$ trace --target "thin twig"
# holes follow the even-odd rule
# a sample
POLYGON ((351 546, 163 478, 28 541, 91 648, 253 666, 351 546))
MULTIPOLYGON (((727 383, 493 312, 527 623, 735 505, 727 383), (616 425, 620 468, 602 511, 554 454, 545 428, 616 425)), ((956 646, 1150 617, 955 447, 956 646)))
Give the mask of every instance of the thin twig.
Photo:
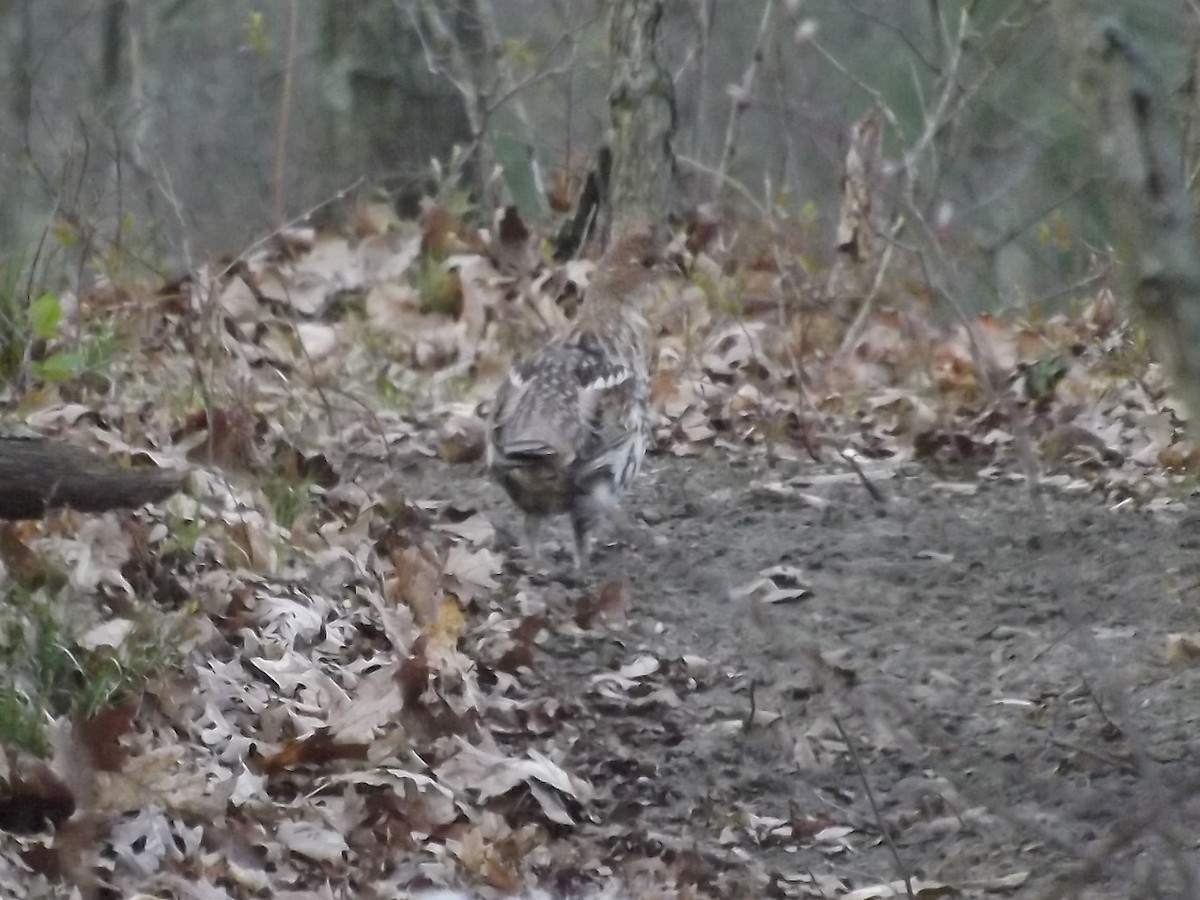
POLYGON ((702 173, 720 178, 723 183, 732 188, 748 202, 763 217, 769 217, 769 211, 758 199, 746 185, 726 174, 721 173, 712 167, 696 159, 685 156, 676 156, 677 163, 702 173))
POLYGON ((850 352, 860 337, 874 308, 875 303, 882 290, 883 285, 890 268, 896 246, 895 239, 903 228, 905 221, 903 216, 897 216, 893 224, 871 286, 866 297, 863 301, 855 318, 847 330, 837 354, 843 357, 850 352))
POLYGON ((871 497, 880 505, 885 505, 887 501, 885 496, 875 483, 868 478, 858 462, 854 457, 839 448, 838 451, 839 455, 858 477, 863 486, 871 497))
POLYGON ((748 692, 749 696, 749 707, 747 715, 743 721, 742 729, 743 733, 749 733, 752 729, 757 710, 756 696, 757 680, 753 678, 750 679, 748 692))
POLYGON ((735 153, 740 123, 745 110, 750 106, 753 89, 764 54, 763 48, 768 39, 776 5, 776 0, 766 0, 750 60, 739 84, 730 89, 732 94, 730 114, 725 133, 722 151, 711 188, 714 198, 718 193, 724 183, 735 153))
POLYGON ((880 92, 853 74, 829 51, 817 39, 810 39, 810 43, 825 60, 840 74, 853 85, 872 99, 873 105, 885 119, 900 142, 906 142, 905 133, 897 117, 880 92))
POLYGON ((1004 413, 1012 430, 1014 447, 1025 479, 1027 492, 1038 525, 1043 527, 1047 520, 1045 504, 1042 496, 1039 458, 1027 425, 1011 393, 997 385, 995 376, 999 368, 989 345, 980 335, 975 321, 969 317, 947 284, 947 280, 955 270, 952 263, 948 260, 932 229, 910 198, 906 198, 907 212, 910 218, 921 226, 928 252, 918 252, 918 261, 930 290, 951 310, 961 323, 968 340, 968 346, 980 384, 991 402, 996 404, 1004 413))
MULTIPOLYGON (((1057 882, 1040 895, 1040 900, 1068 900, 1079 897, 1084 888, 1101 874, 1120 850, 1129 846, 1134 840, 1160 820, 1164 813, 1164 807, 1160 797, 1143 804, 1141 808, 1114 825, 1108 837, 1102 841, 1088 854, 1085 862, 1072 870, 1060 876, 1057 882)), ((1171 799, 1174 805, 1178 806, 1200 793, 1200 779, 1191 779, 1183 784, 1172 786, 1171 799)))
POLYGON ((285 213, 285 194, 287 141, 290 125, 291 111, 294 89, 295 62, 298 38, 298 0, 287 0, 287 32, 283 73, 272 172, 272 202, 273 224, 278 228, 283 224, 285 213))
POLYGON ((334 194, 316 203, 270 232, 259 237, 246 247, 229 262, 220 272, 217 277, 222 277, 230 272, 232 268, 251 254, 280 235, 287 230, 308 220, 319 211, 335 203, 342 201, 348 195, 362 185, 364 181, 364 177, 360 177, 334 194))
POLYGON ((881 813, 861 760, 856 750, 854 742, 843 725, 839 716, 831 711, 830 717, 847 749, 851 761, 862 784, 876 824, 900 875, 903 880, 908 900, 915 900, 910 873, 902 860, 881 813))
POLYGON ((699 11, 699 37, 696 51, 699 56, 697 83, 696 109, 693 133, 692 152, 698 156, 703 155, 703 142, 707 123, 706 119, 708 96, 707 97, 711 52, 713 21, 716 10, 716 0, 695 0, 699 11))

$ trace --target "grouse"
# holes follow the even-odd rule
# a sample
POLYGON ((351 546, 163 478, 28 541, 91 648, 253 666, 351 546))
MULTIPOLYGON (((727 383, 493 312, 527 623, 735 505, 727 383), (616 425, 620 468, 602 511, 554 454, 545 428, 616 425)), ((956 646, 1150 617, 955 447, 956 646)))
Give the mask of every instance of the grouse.
POLYGON ((647 323, 641 308, 653 292, 652 263, 655 245, 651 229, 639 226, 626 229, 600 260, 583 296, 579 313, 569 329, 512 367, 496 396, 487 435, 488 471, 525 515, 525 535, 529 551, 537 559, 537 537, 544 518, 567 513, 574 532, 574 567, 581 570, 588 561, 591 535, 596 525, 616 506, 640 468, 648 442, 649 389, 647 367, 647 323))

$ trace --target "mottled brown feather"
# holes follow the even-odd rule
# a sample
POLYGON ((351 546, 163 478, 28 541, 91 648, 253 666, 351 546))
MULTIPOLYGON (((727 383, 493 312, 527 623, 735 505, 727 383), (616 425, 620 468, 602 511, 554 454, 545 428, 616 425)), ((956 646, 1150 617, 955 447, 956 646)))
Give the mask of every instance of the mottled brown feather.
POLYGON ((566 513, 573 522, 577 566, 585 562, 591 530, 622 494, 639 469, 645 451, 649 397, 646 356, 647 326, 640 308, 652 294, 653 274, 647 266, 655 251, 653 233, 645 227, 627 230, 601 259, 585 292, 581 311, 569 330, 514 366, 496 396, 488 437, 489 470, 525 515, 532 543, 541 518, 566 513))

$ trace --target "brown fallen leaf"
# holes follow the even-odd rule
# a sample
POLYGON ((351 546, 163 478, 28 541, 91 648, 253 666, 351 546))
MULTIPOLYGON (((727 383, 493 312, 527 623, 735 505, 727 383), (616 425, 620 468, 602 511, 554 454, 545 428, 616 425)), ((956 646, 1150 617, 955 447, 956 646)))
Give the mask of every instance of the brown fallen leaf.
POLYGON ((0 830, 15 834, 33 834, 49 828, 57 828, 73 815, 76 808, 75 797, 66 783, 42 761, 15 763, 7 778, 0 782, 0 830))
POLYGON ((1183 441, 1163 449, 1158 453, 1157 462, 1166 469, 1174 472, 1189 473, 1194 473, 1200 470, 1200 447, 1190 441, 1183 441))
POLYGON ((412 708, 419 705, 421 697, 428 687, 432 675, 432 671, 427 652, 428 639, 422 634, 414 642, 409 654, 401 663, 397 675, 405 708, 412 708))
POLYGON ((532 234, 522 219, 516 206, 511 204, 498 213, 499 218, 494 233, 491 249, 491 256, 498 270, 507 274, 521 275, 533 270, 538 261, 532 234))
POLYGON ((1193 632, 1189 633, 1173 633, 1167 635, 1165 651, 1168 663, 1175 665, 1186 665, 1193 664, 1200 659, 1200 632, 1193 632))
POLYGON ((485 450, 486 425, 483 420, 475 416, 456 415, 447 420, 439 431, 436 448, 439 458, 451 463, 467 463, 481 459, 485 450))
POLYGON ((603 584, 595 594, 585 594, 577 603, 574 620, 580 628, 588 629, 602 624, 611 625, 621 624, 625 621, 631 604, 631 591, 626 583, 615 581, 608 581, 603 584))
POLYGON ((129 752, 121 743, 121 738, 132 730, 133 706, 126 704, 121 706, 104 708, 89 716, 76 716, 73 725, 74 733, 87 752, 95 769, 99 771, 110 772, 119 772, 129 752))
POLYGON ((401 223, 396 213, 394 205, 385 198, 367 197, 359 197, 355 203, 354 222, 355 233, 360 237, 385 234, 400 228, 401 223))
POLYGON ((250 760, 260 773, 271 776, 306 766, 321 767, 338 760, 365 760, 368 745, 357 743, 338 743, 328 732, 320 731, 306 737, 287 741, 281 750, 269 756, 255 758, 251 755, 250 760))
POLYGON ((49 573, 45 561, 26 544, 25 539, 26 535, 35 536, 34 527, 23 523, 0 523, 0 561, 9 574, 20 583, 30 586, 35 586, 45 579, 49 573))
POLYGON ((536 643, 537 638, 545 626, 545 617, 540 615, 531 615, 523 618, 517 626, 508 635, 511 645, 493 662, 493 668, 498 671, 514 673, 524 668, 532 668, 534 663, 536 643))

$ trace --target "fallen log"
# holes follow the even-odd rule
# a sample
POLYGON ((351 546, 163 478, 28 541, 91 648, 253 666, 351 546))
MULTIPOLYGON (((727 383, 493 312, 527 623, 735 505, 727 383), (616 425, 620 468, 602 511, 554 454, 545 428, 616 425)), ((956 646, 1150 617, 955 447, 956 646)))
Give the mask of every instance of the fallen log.
POLYGON ((81 447, 50 439, 0 436, 0 520, 41 519, 50 509, 66 507, 85 512, 102 512, 110 509, 135 507, 167 498, 183 486, 186 472, 155 469, 124 468, 81 447))

